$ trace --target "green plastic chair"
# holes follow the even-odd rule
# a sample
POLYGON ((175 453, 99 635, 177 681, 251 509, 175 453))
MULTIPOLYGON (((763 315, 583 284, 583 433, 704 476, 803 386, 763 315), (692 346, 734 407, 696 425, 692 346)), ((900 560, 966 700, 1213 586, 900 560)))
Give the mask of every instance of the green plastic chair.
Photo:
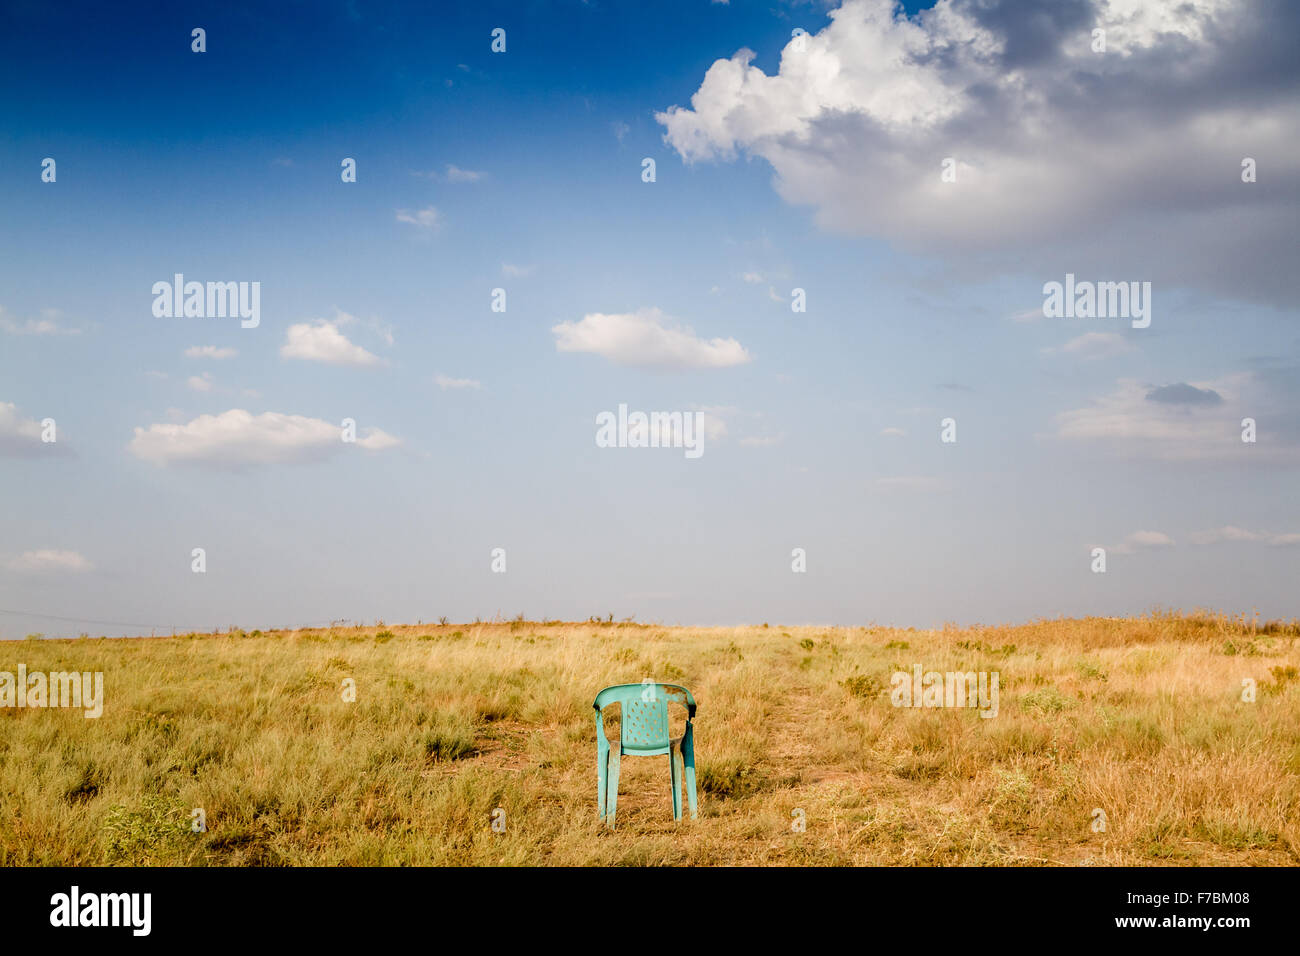
POLYGON ((696 703, 690 692, 682 686, 647 682, 609 686, 599 692, 593 705, 596 712, 598 797, 599 817, 612 827, 615 821, 620 763, 623 755, 648 756, 669 754, 674 821, 682 817, 681 793, 682 777, 677 758, 682 760, 691 819, 697 818, 697 802, 692 721, 696 712, 696 703), (604 731, 603 708, 618 702, 621 709, 621 732, 617 747, 609 742, 604 731), (668 702, 685 705, 688 715, 683 736, 669 738, 668 702))

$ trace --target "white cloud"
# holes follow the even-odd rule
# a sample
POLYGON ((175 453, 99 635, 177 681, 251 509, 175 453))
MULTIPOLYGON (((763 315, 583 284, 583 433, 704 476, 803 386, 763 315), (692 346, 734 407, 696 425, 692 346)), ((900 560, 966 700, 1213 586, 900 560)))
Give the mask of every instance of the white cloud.
POLYGON ((358 438, 355 444, 362 449, 369 451, 380 451, 400 446, 403 442, 395 436, 376 428, 369 428, 364 430, 362 436, 358 438))
POLYGON ((446 165, 446 178, 448 182, 455 183, 471 183, 478 182, 484 178, 486 174, 484 172, 461 168, 453 164, 446 165))
POLYGON ((1049 347, 1042 350, 1046 354, 1064 354, 1090 360, 1116 356, 1128 353, 1134 350, 1134 346, 1122 334, 1110 332, 1087 332, 1070 340, 1060 347, 1049 347))
POLYGON ((23 457, 32 457, 41 452, 47 446, 41 441, 42 427, 39 421, 20 416, 14 403, 0 402, 0 455, 23 457))
POLYGON ((5 563, 10 571, 35 573, 52 572, 82 572, 90 570, 94 567, 84 556, 74 551, 43 549, 32 551, 27 551, 5 563))
POLYGON ((508 277, 525 277, 531 275, 536 269, 535 265, 520 266, 508 263, 503 263, 502 268, 502 273, 508 277))
POLYGON ((728 433, 728 421, 738 413, 739 409, 733 406, 697 406, 691 409, 701 413, 701 427, 703 435, 709 442, 721 441, 728 433))
POLYGON ((763 281, 763 276, 757 272, 750 271, 742 274, 742 278, 746 283, 757 284, 761 284, 763 281))
MULTIPOLYGON (((917 62, 917 57, 937 44, 927 31, 905 18, 894 19, 892 0, 851 0, 830 14, 834 22, 816 35, 804 37, 805 52, 797 52, 793 39, 783 52, 778 73, 770 77, 750 65, 754 52, 743 48, 728 60, 717 60, 708 70, 689 110, 674 106, 655 116, 666 129, 666 140, 688 160, 730 158, 744 148, 770 159, 785 150, 812 147, 816 123, 829 114, 859 115, 889 128, 929 127, 955 114, 961 106, 958 93, 948 87, 936 69, 917 62)), ((948 24, 945 34, 964 32, 977 48, 988 48, 993 40, 966 23, 948 24)))
POLYGON ((190 376, 187 380, 186 384, 193 390, 201 392, 208 392, 212 390, 214 386, 213 378, 210 373, 205 372, 198 376, 190 376))
POLYGON ((238 351, 233 348, 208 345, 206 346, 193 346, 186 349, 183 355, 188 358, 206 358, 216 360, 222 360, 238 356, 238 351))
POLYGON ((0 306, 0 330, 13 335, 80 335, 80 329, 68 328, 60 324, 61 313, 56 309, 46 308, 41 311, 41 318, 35 319, 29 318, 20 322, 6 316, 4 308, 0 306))
MULTIPOLYGON (((147 427, 136 427, 129 448, 137 457, 155 464, 192 463, 234 468, 250 465, 320 461, 349 448, 352 443, 343 442, 341 425, 309 417, 271 412, 254 415, 244 409, 232 409, 218 415, 202 415, 184 424, 152 424, 147 427)), ((357 438, 355 446, 374 451, 395 447, 401 440, 378 429, 370 428, 357 438)))
POLYGON ((812 206, 819 225, 831 231, 883 237, 926 252, 979 254, 981 274, 988 275, 991 253, 1006 270, 1024 267, 1026 251, 1038 257, 1033 268, 1060 261, 1060 249, 1082 250, 1091 269, 1143 261, 1152 278, 1219 284, 1247 297, 1277 298, 1296 286, 1279 248, 1293 237, 1297 206, 1294 190, 1273 209, 1259 205, 1235 174, 1243 154, 1274 156, 1282 182, 1300 175, 1300 139, 1291 121, 1300 101, 1272 34, 1292 28, 1290 11, 1232 0, 1098 0, 1093 4, 1035 4, 1028 10, 1000 0, 941 0, 910 18, 894 0, 845 0, 819 33, 787 42, 774 75, 751 65, 755 54, 746 48, 709 66, 687 109, 676 105, 656 114, 668 143, 688 162, 730 160, 741 154, 762 158, 775 170, 774 187, 788 203, 812 206), (1092 27, 1106 28, 1107 53, 1090 50, 1092 27), (956 182, 942 181, 941 162, 955 160, 956 182), (1100 123, 1097 103, 1124 104, 1100 123))
POLYGON ((907 433, 904 429, 892 426, 882 429, 880 433, 882 436, 893 437, 905 437, 907 433))
POLYGON ((1241 422, 1244 417, 1253 417, 1274 406, 1274 401, 1249 374, 1238 374, 1212 382, 1194 383, 1188 390, 1199 388, 1221 397, 1215 404, 1190 404, 1153 400, 1161 391, 1134 379, 1120 379, 1113 391, 1080 408, 1057 413, 1055 437, 1067 441, 1096 443, 1136 455, 1171 460, 1217 459, 1232 460, 1239 458, 1244 447, 1257 458, 1293 457, 1297 449, 1280 441, 1256 447, 1241 442, 1241 422))
POLYGON ((350 342, 339 329, 339 325, 346 324, 352 317, 341 314, 340 318, 333 320, 320 319, 313 322, 294 324, 288 328, 285 344, 280 349, 281 357, 323 362, 329 364, 359 366, 372 366, 383 364, 378 357, 361 347, 350 342))
POLYGON ((1151 531, 1138 531, 1129 535, 1126 541, 1135 546, 1146 547, 1165 547, 1170 546, 1174 543, 1169 536, 1161 532, 1151 531))
POLYGON ((452 164, 446 164, 444 173, 440 173, 436 170, 429 170, 425 171, 413 170, 412 174, 421 177, 430 179, 434 181, 444 181, 450 183, 473 183, 480 182, 488 176, 486 172, 462 168, 452 164))
POLYGON ((22 324, 4 317, 0 317, 0 329, 11 335, 44 335, 57 334, 58 329, 55 323, 45 320, 26 319, 22 324))
POLYGON ((452 378, 439 373, 434 376, 434 381, 441 389, 461 389, 466 388, 477 389, 481 389, 481 383, 477 380, 466 378, 452 378))
POLYGON ((436 230, 441 224, 441 219, 438 211, 433 205, 422 209, 414 211, 403 209, 396 210, 396 221, 413 225, 426 230, 436 230))
POLYGON ((748 363, 752 357, 735 338, 701 339, 689 327, 668 325, 666 318, 658 308, 648 308, 633 313, 615 314, 590 313, 578 322, 567 321, 552 327, 557 351, 597 354, 618 364, 631 366, 698 369, 728 367, 748 363))
POLYGON ((1127 536, 1122 543, 1107 550, 1117 554, 1132 554, 1139 550, 1148 549, 1155 549, 1173 547, 1174 541, 1167 535, 1159 531, 1139 530, 1127 536))

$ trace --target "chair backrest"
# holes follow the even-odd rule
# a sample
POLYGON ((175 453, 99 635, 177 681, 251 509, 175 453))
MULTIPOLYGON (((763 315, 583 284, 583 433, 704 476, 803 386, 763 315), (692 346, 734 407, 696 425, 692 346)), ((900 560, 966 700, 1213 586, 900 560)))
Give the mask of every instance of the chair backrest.
POLYGON ((690 691, 680 685, 648 683, 615 685, 599 691, 593 706, 599 712, 611 704, 618 703, 621 709, 621 737, 624 748, 631 751, 661 751, 669 746, 670 735, 668 715, 668 702, 675 702, 687 708, 689 720, 695 716, 696 704, 690 691))

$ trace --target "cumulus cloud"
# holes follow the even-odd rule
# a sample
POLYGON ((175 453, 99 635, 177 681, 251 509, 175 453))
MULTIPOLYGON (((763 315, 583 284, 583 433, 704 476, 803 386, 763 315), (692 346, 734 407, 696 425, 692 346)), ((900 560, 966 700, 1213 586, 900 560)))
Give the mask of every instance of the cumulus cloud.
POLYGON ((1198 457, 1217 445, 1227 446, 1236 438, 1236 423, 1224 416, 1195 414, 1189 409, 1147 401, 1149 388, 1132 379, 1123 379, 1112 392, 1093 401, 1089 406, 1060 413, 1057 417, 1057 437, 1070 440, 1107 440, 1137 445, 1169 457, 1198 457))
POLYGON ((202 415, 184 424, 152 424, 147 427, 136 427, 129 448, 138 458, 160 465, 177 463, 214 465, 220 467, 238 468, 243 466, 320 461, 353 446, 372 451, 384 450, 399 445, 401 440, 376 428, 365 429, 353 443, 343 441, 341 425, 303 416, 270 412, 254 415, 244 409, 232 409, 218 415, 202 415))
POLYGON ((909 17, 894 0, 845 0, 823 30, 788 42, 774 74, 756 68, 748 48, 711 64, 686 109, 676 105, 656 114, 668 142, 687 162, 728 161, 742 154, 767 160, 775 172, 774 187, 788 202, 811 206, 826 230, 891 239, 910 249, 946 255, 956 267, 986 273, 990 267, 1059 272, 1061 262, 1105 276, 1136 267, 1144 280, 1180 282, 1277 305, 1293 301, 1300 272, 1287 265, 1300 205, 1300 133, 1292 119, 1300 109, 1290 38, 1300 32, 1300 4, 1238 0, 940 0, 933 7, 909 17), (1268 157, 1269 182, 1242 183, 1242 156, 1268 157), (1106 53, 1091 49, 1093 28, 1106 29, 1106 53), (953 160, 954 183, 940 176, 946 159, 953 160))
POLYGON ((1120 379, 1112 390, 1083 407, 1062 412, 1055 417, 1055 437, 1069 442, 1086 442, 1136 456, 1172 460, 1242 460, 1247 453, 1252 461, 1290 461, 1300 457, 1300 423, 1293 421, 1298 385, 1292 378, 1294 369, 1234 373, 1212 382, 1153 387, 1133 379, 1120 379), (1253 444, 1242 442, 1243 420, 1248 417, 1267 424, 1268 433, 1253 444))
POLYGON ((42 549, 33 551, 27 551, 18 556, 7 561, 5 566, 11 571, 31 573, 60 572, 82 572, 91 570, 94 566, 78 552, 61 550, 42 549))
POLYGON ((330 364, 356 366, 372 366, 381 364, 379 357, 363 348, 352 343, 338 328, 351 317, 343 316, 333 321, 322 319, 311 322, 294 324, 287 330, 286 341, 279 351, 282 357, 322 362, 330 364))
POLYGON ((591 313, 578 322, 567 321, 552 327, 558 351, 596 354, 620 365, 650 367, 692 369, 729 367, 750 362, 751 356, 735 338, 702 339, 690 328, 671 324, 658 308, 648 308, 633 313, 613 314, 591 313))

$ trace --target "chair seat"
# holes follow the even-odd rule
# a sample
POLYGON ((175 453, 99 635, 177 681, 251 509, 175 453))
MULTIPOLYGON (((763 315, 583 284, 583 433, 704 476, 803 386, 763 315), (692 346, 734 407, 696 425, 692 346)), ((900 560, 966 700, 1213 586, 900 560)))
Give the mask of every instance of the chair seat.
POLYGON ((667 747, 658 747, 645 749, 629 747, 620 740, 619 755, 625 754, 637 756, 650 756, 681 752, 681 746, 684 734, 670 739, 667 747))

